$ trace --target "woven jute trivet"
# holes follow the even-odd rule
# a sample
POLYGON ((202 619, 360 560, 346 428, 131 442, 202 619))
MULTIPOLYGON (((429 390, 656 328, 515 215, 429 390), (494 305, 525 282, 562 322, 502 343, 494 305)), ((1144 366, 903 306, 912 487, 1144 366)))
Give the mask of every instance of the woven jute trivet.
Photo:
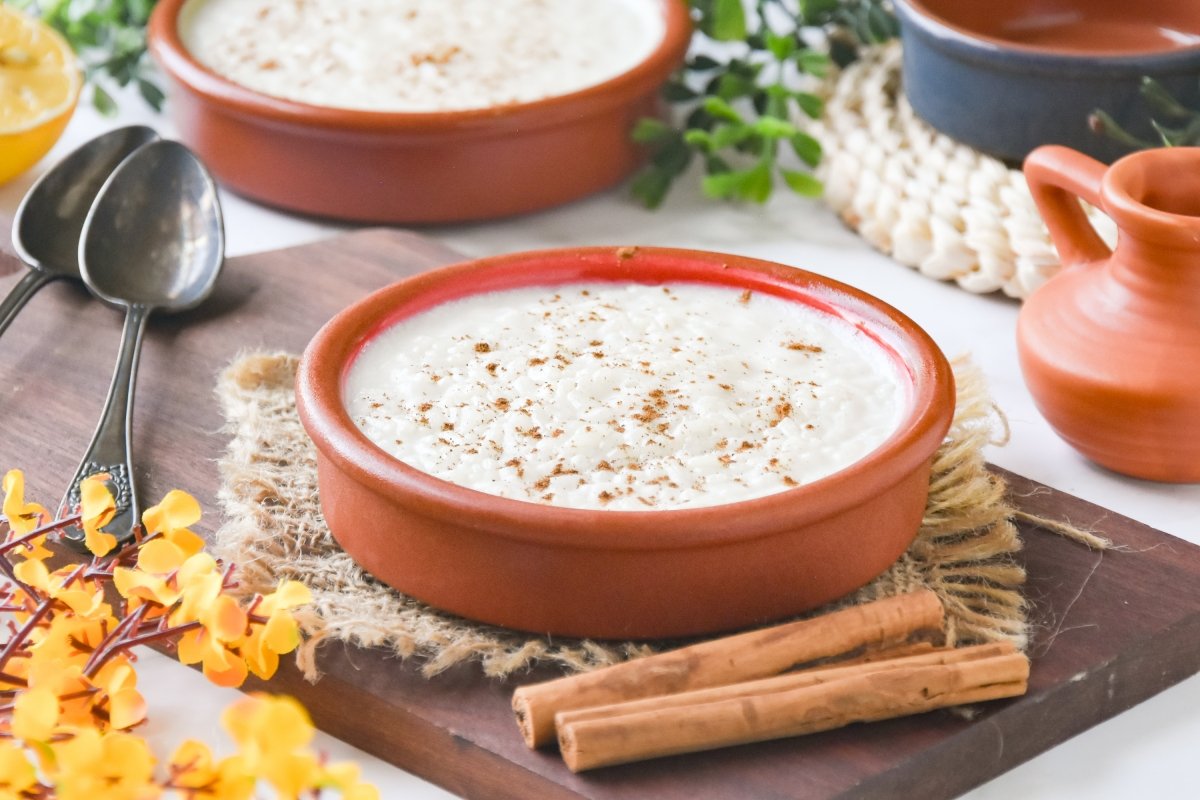
MULTIPOLYGON (((1023 299, 1059 270, 1061 265, 1021 172, 942 135, 916 116, 901 90, 901 44, 895 42, 864 51, 862 58, 841 72, 830 86, 824 116, 809 128, 822 144, 825 155, 818 173, 826 187, 825 201, 872 246, 931 278, 956 281, 963 289, 981 293, 997 291, 1023 299)), ((1089 217, 1108 241, 1115 240, 1116 226, 1102 214, 1089 207, 1089 217)))
MULTIPOLYGON (((314 650, 327 638, 362 646, 384 648, 403 658, 418 656, 428 676, 465 661, 478 661, 488 676, 506 676, 542 661, 574 670, 585 670, 654 651, 654 644, 599 642, 536 636, 480 624, 437 611, 372 579, 338 546, 325 525, 319 505, 314 450, 297 417, 293 387, 297 358, 284 353, 255 353, 240 357, 221 374, 216 390, 232 437, 221 466, 223 482, 219 497, 227 521, 216 534, 218 554, 238 565, 240 589, 246 593, 270 591, 280 579, 300 579, 312 589, 314 602, 297 614, 306 637, 297 659, 310 680, 318 677, 314 650)), ((1004 425, 990 402, 981 373, 967 361, 954 364, 958 388, 957 409, 951 431, 935 458, 925 519, 913 545, 891 569, 843 603, 859 603, 927 586, 946 604, 950 644, 1007 639, 1022 647, 1026 644, 1026 606, 1021 590, 1025 572, 1010 558, 1021 546, 1002 480, 986 469, 982 449, 1004 425)), ((1087 535, 1068 527, 1062 532, 1080 538, 1087 535)))

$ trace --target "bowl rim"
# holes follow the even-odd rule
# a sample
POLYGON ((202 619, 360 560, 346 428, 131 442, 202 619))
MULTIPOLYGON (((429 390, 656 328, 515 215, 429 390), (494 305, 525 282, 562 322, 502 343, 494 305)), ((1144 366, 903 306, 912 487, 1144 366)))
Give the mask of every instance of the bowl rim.
POLYGON ((1025 44, 983 34, 953 23, 928 8, 922 0, 894 0, 898 18, 903 23, 907 20, 923 32, 945 43, 967 48, 974 52, 998 57, 1019 55, 1032 63, 1069 63, 1079 65, 1091 63, 1107 70, 1140 68, 1145 69, 1146 61, 1153 61, 1157 70, 1169 70, 1177 66, 1181 68, 1194 63, 1200 51, 1200 43, 1162 50, 1128 51, 1106 51, 1100 50, 1084 52, 1058 50, 1045 46, 1025 44))
POLYGON ((619 75, 575 91, 528 102, 466 110, 412 112, 378 111, 317 105, 276 97, 239 84, 200 63, 188 50, 179 35, 177 20, 186 3, 204 0, 161 0, 155 7, 148 22, 147 39, 149 49, 166 74, 200 96, 228 110, 259 118, 317 128, 389 133, 400 131, 423 132, 444 132, 449 129, 494 129, 501 120, 517 125, 545 124, 578 119, 581 106, 586 105, 595 112, 621 104, 663 82, 680 65, 692 38, 692 24, 686 3, 669 0, 653 0, 661 6, 665 22, 663 36, 652 52, 639 63, 619 75))
MULTIPOLYGON (((378 290, 340 312, 317 333, 306 348, 297 369, 296 398, 301 421, 320 453, 356 483, 404 504, 406 512, 454 522, 459 526, 539 546, 613 550, 676 549, 731 544, 800 529, 871 500, 929 462, 950 427, 955 401, 953 375, 947 359, 928 334, 906 315, 879 299, 833 279, 784 265, 740 256, 674 248, 584 247, 521 252, 462 262, 415 275, 378 290), (882 331, 909 352, 899 354, 912 376, 911 406, 893 434, 870 453, 844 469, 813 482, 762 497, 705 507, 638 511, 567 508, 502 497, 457 485, 416 469, 379 448, 354 426, 342 400, 343 377, 363 343, 404 315, 398 308, 407 300, 436 297, 421 308, 489 290, 488 278, 520 270, 523 276, 558 269, 559 283, 644 278, 649 265, 653 273, 675 276, 650 279, 649 283, 692 280, 813 298, 878 340, 882 331), (457 283, 469 282, 467 291, 436 295, 457 283), (653 531, 653 536, 630 537, 630 528, 653 531)), ((496 285, 500 289, 551 284, 537 279, 496 285)))

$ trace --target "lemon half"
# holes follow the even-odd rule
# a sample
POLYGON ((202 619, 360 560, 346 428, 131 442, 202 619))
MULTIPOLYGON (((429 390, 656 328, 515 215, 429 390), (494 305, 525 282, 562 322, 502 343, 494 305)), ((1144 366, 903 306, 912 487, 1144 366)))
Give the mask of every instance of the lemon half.
POLYGON ((70 118, 79 97, 82 79, 77 60, 71 48, 62 36, 41 21, 8 6, 0 5, 0 184, 7 182, 32 166, 47 153, 58 139, 70 118))

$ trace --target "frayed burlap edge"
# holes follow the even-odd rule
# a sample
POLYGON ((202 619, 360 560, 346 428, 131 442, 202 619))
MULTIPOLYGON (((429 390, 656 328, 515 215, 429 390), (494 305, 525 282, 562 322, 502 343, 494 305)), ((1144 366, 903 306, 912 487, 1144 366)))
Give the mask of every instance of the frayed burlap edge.
MULTIPOLYGON (((439 612, 370 578, 339 548, 327 529, 319 509, 314 452, 296 414, 293 384, 297 358, 283 353, 252 353, 237 358, 220 376, 217 391, 232 439, 220 466, 224 482, 218 496, 227 520, 215 536, 218 554, 238 565, 241 589, 248 593, 270 591, 282 578, 304 581, 312 590, 314 603, 297 613, 305 636, 297 661, 309 680, 319 677, 314 652, 328 638, 364 647, 381 648, 401 658, 421 657, 423 673, 433 675, 462 662, 477 661, 488 676, 505 676, 541 662, 578 672, 654 651, 653 645, 547 638, 484 625, 439 612)), ((1007 639, 1024 648, 1027 642, 1026 603, 1021 590, 1026 575, 1011 557, 1021 546, 1003 480, 986 469, 983 450, 998 430, 1006 437, 1003 419, 993 407, 981 372, 967 360, 955 362, 959 401, 952 428, 935 458, 925 519, 912 546, 893 567, 846 602, 862 602, 922 587, 933 589, 946 604, 949 643, 960 644, 1007 639)), ((1059 523, 1050 523, 1057 531, 1095 547, 1105 546, 1103 540, 1059 523)))

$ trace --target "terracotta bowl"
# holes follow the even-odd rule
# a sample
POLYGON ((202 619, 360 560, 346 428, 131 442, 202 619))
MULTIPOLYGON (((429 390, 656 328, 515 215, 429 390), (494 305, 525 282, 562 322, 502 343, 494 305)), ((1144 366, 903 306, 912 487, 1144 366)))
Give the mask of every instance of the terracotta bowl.
POLYGON ((1186 105, 1200 105, 1200 4, 1170 0, 896 0, 904 45, 903 72, 904 90, 916 113, 942 132, 977 149, 1011 161, 1020 161, 1035 147, 1045 144, 1066 145, 1108 162, 1131 149, 1090 130, 1087 117, 1097 108, 1106 111, 1122 126, 1146 140, 1159 141, 1149 121, 1154 111, 1139 92, 1143 76, 1154 77, 1186 105))
POLYGON ((534 102, 476 110, 436 113, 368 112, 310 105, 268 96, 223 78, 194 59, 181 42, 176 25, 186 0, 160 0, 147 28, 149 49, 169 79, 169 108, 183 141, 198 153, 223 185, 254 200, 303 213, 356 221, 433 223, 492 218, 535 210, 567 202, 619 182, 639 164, 642 154, 628 136, 637 119, 662 113, 659 88, 682 60, 692 34, 685 2, 659 0, 667 29, 657 49, 635 68, 596 86, 534 102))
POLYGON ((833 600, 861 586, 891 565, 913 540, 925 508, 932 457, 949 427, 954 405, 953 377, 945 358, 925 332, 898 311, 859 290, 798 269, 736 256, 671 249, 588 248, 521 253, 473 261, 425 273, 382 289, 337 315, 311 340, 300 365, 296 389, 301 420, 316 445, 321 502, 331 532, 348 553, 377 578, 429 604, 466 617, 516 629, 597 638, 670 637, 731 629, 792 615, 833 600), (898 362, 910 380, 909 409, 895 434, 863 459, 821 480, 758 499, 693 509, 633 511, 580 510, 498 497, 455 485, 414 469, 375 446, 354 426, 343 404, 343 380, 358 351, 376 334, 410 315, 462 296, 525 286, 546 286, 583 281, 710 283, 767 293, 828 312, 859 327, 898 362))

